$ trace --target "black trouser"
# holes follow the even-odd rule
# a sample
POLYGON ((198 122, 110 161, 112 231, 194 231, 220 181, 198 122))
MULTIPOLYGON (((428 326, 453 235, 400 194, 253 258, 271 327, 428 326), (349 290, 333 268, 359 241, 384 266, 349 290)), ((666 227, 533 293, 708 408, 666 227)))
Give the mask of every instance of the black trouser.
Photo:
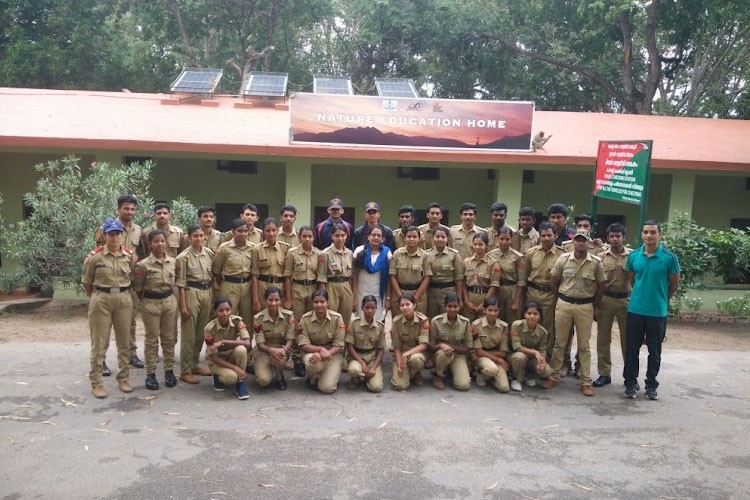
POLYGON ((626 339, 626 352, 623 376, 626 387, 631 387, 636 385, 639 372, 639 354, 641 345, 645 343, 648 348, 648 356, 645 386, 656 389, 659 385, 656 378, 660 368, 662 344, 666 331, 666 317, 659 317, 647 316, 628 312, 627 316, 626 339))

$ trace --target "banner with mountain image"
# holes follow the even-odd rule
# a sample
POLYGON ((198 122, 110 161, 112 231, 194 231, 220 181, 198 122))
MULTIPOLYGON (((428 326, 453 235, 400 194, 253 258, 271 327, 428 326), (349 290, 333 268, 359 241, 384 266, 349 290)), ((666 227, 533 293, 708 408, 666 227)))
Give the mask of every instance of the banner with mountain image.
POLYGON ((531 151, 534 102, 374 97, 369 96, 331 95, 297 93, 291 100, 291 143, 343 144, 374 146, 441 149, 445 148, 508 151, 531 151))

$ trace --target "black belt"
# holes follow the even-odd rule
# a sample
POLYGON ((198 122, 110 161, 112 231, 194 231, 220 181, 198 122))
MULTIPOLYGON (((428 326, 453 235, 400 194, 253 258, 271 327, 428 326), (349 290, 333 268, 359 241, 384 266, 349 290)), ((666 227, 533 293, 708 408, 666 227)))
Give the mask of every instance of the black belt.
POLYGON ((131 286, 119 287, 103 287, 95 286, 96 290, 107 293, 118 293, 123 292, 129 289, 130 287, 131 286))
POLYGON ((165 292, 147 291, 143 291, 143 295, 145 298, 152 299, 164 299, 172 295, 173 294, 173 290, 169 290, 165 292))
POLYGON ((355 348, 356 352, 359 354, 371 354, 377 350, 375 349, 363 349, 355 348))
POLYGON ((604 294, 606 296, 618 299, 627 298, 631 296, 630 292, 609 292, 605 291, 604 294))
POLYGON ((468 292, 480 294, 486 293, 489 291, 489 287, 473 286, 468 286, 467 289, 468 292))
POLYGON ((551 286, 547 285, 543 285, 532 282, 527 282, 527 286, 540 291, 544 292, 548 292, 552 291, 552 290, 551 286))
POLYGON ((430 281, 428 285, 429 288, 440 289, 455 287, 455 283, 454 281, 448 282, 434 282, 430 281))
POLYGON ((313 285, 317 283, 317 281, 315 280, 292 280, 294 284, 296 284, 306 286, 313 285))
POLYGON ((499 283, 500 283, 501 286, 514 286, 518 283, 516 281, 505 279, 500 279, 499 283))
POLYGON ((402 290, 406 290, 413 291, 418 289, 420 285, 421 284, 403 284, 399 283, 399 288, 402 290))
POLYGON ((186 283, 187 287, 204 290, 208 290, 211 286, 210 282, 208 283, 204 283, 196 281, 187 281, 186 283))
POLYGON ((558 296, 561 299, 569 303, 574 304, 580 305, 593 303, 594 297, 582 298, 577 298, 568 296, 560 293, 558 296))
POLYGON ((350 279, 350 277, 338 276, 328 276, 327 279, 329 283, 339 283, 348 282, 350 279))
POLYGON ((232 283, 239 284, 250 282, 251 278, 250 277, 246 277, 226 276, 226 275, 223 277, 225 281, 232 283))
POLYGON ((260 274, 262 275, 258 275, 258 279, 261 281, 269 283, 283 283, 284 279, 284 277, 277 277, 268 275, 264 275, 260 274))

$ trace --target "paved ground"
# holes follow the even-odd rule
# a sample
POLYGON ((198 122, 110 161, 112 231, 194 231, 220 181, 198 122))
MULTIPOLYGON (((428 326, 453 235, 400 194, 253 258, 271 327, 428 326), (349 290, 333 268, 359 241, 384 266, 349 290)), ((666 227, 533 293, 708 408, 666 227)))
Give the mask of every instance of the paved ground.
MULTIPOLYGON (((419 499, 423 498, 572 499, 745 499, 750 489, 750 371, 747 352, 666 351, 659 401, 623 399, 621 378, 589 399, 581 396, 572 377, 553 391, 525 388, 522 394, 501 395, 488 388, 473 387, 468 393, 422 387, 401 394, 387 389, 383 394, 353 393, 344 388, 331 397, 311 392, 295 379, 287 392, 252 390, 251 400, 241 403, 230 392, 215 393, 208 382, 152 392, 143 389, 143 370, 133 370, 134 394, 125 395, 116 390, 113 378, 105 382, 111 397, 100 401, 90 396, 87 378, 88 344, 5 343, 0 353, 0 451, 4 465, 0 473, 0 499, 54 498, 223 499, 240 498, 326 498, 419 499)), ((114 350, 110 350, 110 366, 114 365, 114 350)))

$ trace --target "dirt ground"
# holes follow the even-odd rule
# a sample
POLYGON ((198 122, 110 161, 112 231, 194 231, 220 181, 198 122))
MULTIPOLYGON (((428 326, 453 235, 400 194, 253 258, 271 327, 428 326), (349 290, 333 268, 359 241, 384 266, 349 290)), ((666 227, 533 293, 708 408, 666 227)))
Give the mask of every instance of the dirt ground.
MULTIPOLYGON (((88 342, 89 336, 86 303, 67 303, 60 301, 53 301, 48 304, 32 310, 11 313, 7 312, 0 314, 0 343, 11 342, 38 342, 65 343, 88 342)), ((690 324, 670 323, 667 330, 667 340, 664 349, 678 349, 714 351, 721 350, 750 351, 750 327, 746 325, 728 325, 716 323, 702 324, 690 324)), ((137 320, 137 336, 139 340, 143 338, 143 324, 137 320)), ((591 345, 595 347, 596 328, 594 328, 591 345)), ((620 344, 616 337, 613 341, 613 350, 620 344)))

